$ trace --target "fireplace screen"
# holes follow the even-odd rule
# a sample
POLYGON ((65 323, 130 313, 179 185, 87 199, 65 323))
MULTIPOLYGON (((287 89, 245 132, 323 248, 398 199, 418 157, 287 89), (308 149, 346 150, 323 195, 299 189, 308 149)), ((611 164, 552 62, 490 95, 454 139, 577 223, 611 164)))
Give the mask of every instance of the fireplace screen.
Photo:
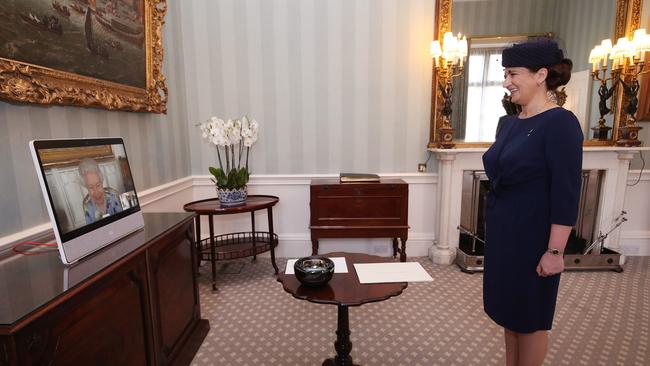
MULTIPOLYGON (((459 249, 470 256, 483 256, 485 233, 486 201, 490 186, 489 181, 484 171, 464 171, 462 189, 459 249)), ((578 219, 568 240, 565 252, 569 254, 581 253, 595 238, 595 229, 603 179, 605 170, 584 170, 582 174, 582 182, 579 207, 578 219)))

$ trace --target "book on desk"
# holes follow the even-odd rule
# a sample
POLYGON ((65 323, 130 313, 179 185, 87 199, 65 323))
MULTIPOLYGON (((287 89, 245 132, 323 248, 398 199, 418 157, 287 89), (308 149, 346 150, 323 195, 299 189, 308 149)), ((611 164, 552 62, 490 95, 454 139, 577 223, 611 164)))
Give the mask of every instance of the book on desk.
POLYGON ((378 174, 360 173, 340 173, 340 183, 361 182, 380 182, 380 178, 378 174))

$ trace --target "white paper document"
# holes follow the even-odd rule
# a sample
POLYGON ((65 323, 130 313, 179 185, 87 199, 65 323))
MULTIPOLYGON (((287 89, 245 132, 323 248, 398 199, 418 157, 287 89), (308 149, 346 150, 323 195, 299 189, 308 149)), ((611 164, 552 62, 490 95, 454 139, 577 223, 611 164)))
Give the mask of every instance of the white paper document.
POLYGON ((416 262, 400 262, 398 263, 374 263, 354 264, 354 266, 361 284, 380 283, 403 282, 422 282, 433 281, 432 277, 428 274, 420 264, 416 262))
MULTIPOLYGON (((332 257, 328 259, 331 259, 334 263, 334 273, 348 273, 347 265, 344 257, 332 257)), ((294 265, 297 259, 288 259, 286 267, 285 274, 294 274, 294 265)))

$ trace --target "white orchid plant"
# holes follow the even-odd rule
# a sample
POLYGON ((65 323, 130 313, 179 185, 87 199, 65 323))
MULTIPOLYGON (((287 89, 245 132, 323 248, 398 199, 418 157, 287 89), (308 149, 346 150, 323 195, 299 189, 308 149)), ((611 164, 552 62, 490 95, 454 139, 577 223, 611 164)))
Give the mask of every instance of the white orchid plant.
POLYGON ((202 123, 198 124, 203 138, 216 147, 219 167, 209 167, 209 171, 214 177, 213 181, 220 189, 238 189, 243 188, 247 184, 250 174, 248 167, 250 150, 252 146, 258 139, 259 122, 244 116, 240 119, 229 119, 226 121, 216 117, 212 117, 208 120, 202 123), (242 167, 242 159, 245 151, 245 162, 242 167))

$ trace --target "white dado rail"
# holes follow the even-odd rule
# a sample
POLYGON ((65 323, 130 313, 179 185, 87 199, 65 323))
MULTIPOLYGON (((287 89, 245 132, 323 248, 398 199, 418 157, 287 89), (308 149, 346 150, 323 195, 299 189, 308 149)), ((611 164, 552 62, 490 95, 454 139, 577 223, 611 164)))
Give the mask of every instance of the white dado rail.
MULTIPOLYGON (((482 155, 488 148, 459 148, 457 149, 429 149, 435 154, 438 161, 438 196, 439 208, 436 225, 438 237, 431 250, 430 256, 434 263, 443 264, 449 264, 453 263, 459 242, 459 232, 457 228, 460 224, 461 210, 462 179, 463 171, 470 170, 483 170, 482 155)), ((595 169, 606 170, 600 200, 598 217, 595 231, 610 227, 614 219, 623 209, 629 166, 630 162, 639 151, 650 149, 646 147, 627 148, 623 147, 584 147, 583 164, 583 169, 595 169)), ((620 244, 620 230, 616 230, 605 240, 605 246, 617 250, 620 244)))

